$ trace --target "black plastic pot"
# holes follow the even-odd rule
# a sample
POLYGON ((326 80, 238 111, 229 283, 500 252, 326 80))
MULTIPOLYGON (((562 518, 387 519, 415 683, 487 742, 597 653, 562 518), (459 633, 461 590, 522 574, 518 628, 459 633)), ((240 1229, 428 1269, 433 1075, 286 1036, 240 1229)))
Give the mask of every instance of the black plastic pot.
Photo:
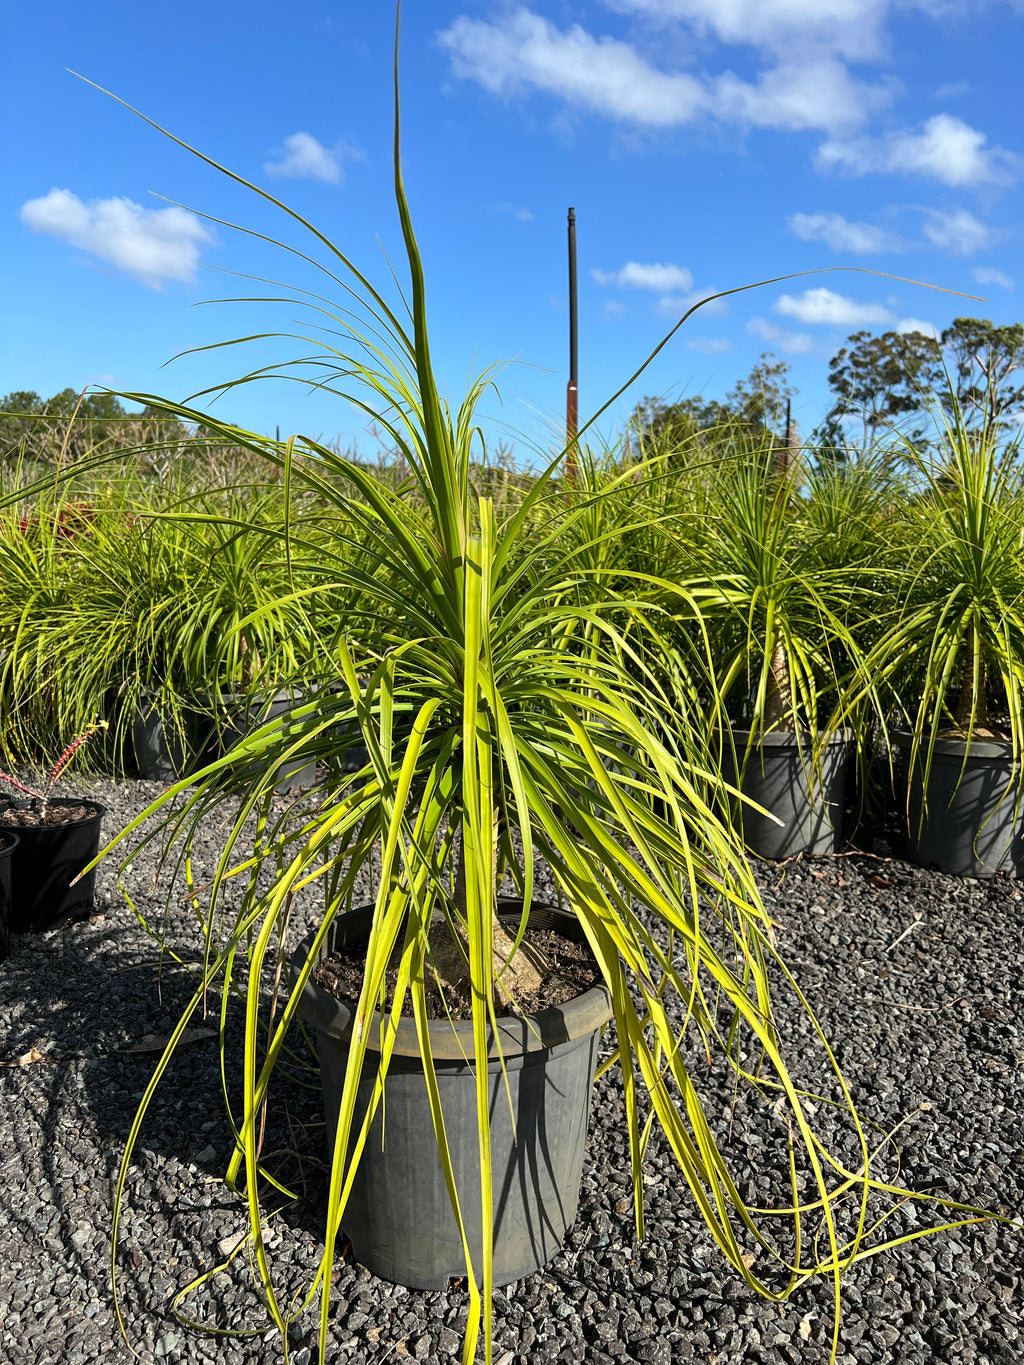
POLYGON ((217 756, 214 746, 215 726, 212 715, 204 715, 190 708, 183 708, 177 723, 160 706, 155 694, 143 693, 133 710, 131 721, 131 743, 134 766, 139 778, 166 783, 174 782, 193 773, 217 756))
POLYGON ((0 963, 8 957, 9 945, 11 892, 11 868, 13 856, 17 848, 19 841, 17 837, 9 833, 0 835, 0 963))
MULTIPOLYGON (((493 1283, 507 1284, 543 1266, 557 1253, 577 1211, 600 1029, 612 1015, 609 994, 602 985, 563 1005, 524 1019, 499 1019, 500 1045, 508 1081, 507 1093, 495 1042, 488 1069, 493 1170, 493 1283)), ((384 1103, 375 1116, 341 1223, 357 1260, 378 1276, 415 1289, 440 1289, 468 1272, 436 1147, 414 1020, 402 1020, 385 1086, 384 1103)), ((431 1043, 457 1188, 475 1274, 481 1278, 481 1224, 475 1071, 471 1022, 432 1022, 431 1043)), ((345 1006, 310 981, 301 996, 300 1015, 317 1033, 330 1151, 333 1145, 353 1018, 345 1006)), ((341 917, 333 927, 327 953, 338 943, 366 942, 373 914, 368 908, 341 917)), ((380 1053, 369 1050, 359 1088, 355 1122, 361 1125, 373 1089, 380 1053)), ((581 932, 573 916, 545 907, 535 907, 531 919, 537 924, 555 924, 567 935, 581 932)), ((312 936, 298 950, 296 962, 304 962, 312 936)))
POLYGON ((102 818, 106 808, 90 798, 53 798, 49 804, 54 807, 83 805, 94 809, 95 815, 66 824, 31 827, 11 824, 5 819, 7 810, 28 808, 30 802, 12 802, 0 809, 0 835, 15 837, 18 842, 11 860, 11 906, 9 926, 13 933, 43 932, 69 919, 84 919, 91 913, 94 895, 95 869, 71 887, 71 882, 98 853, 102 818))
POLYGON ((1000 871, 1024 878, 1024 784, 1019 767, 1014 775, 1011 744, 974 740, 968 748, 964 739, 940 738, 935 741, 925 802, 922 782, 928 742, 923 739, 913 774, 909 777, 909 763, 913 737, 909 732, 896 732, 892 741, 901 759, 907 797, 908 835, 907 856, 915 863, 959 876, 989 877, 1000 871))
MULTIPOLYGON (((280 717, 301 700, 301 694, 290 690, 282 690, 269 697, 250 697, 242 693, 196 694, 190 704, 182 706, 177 720, 173 720, 160 706, 153 694, 144 693, 133 713, 131 734, 135 769, 141 778, 163 782, 173 782, 192 775, 224 755, 244 737, 270 720, 280 717)), ((281 767, 275 790, 282 794, 297 788, 315 786, 317 779, 316 763, 298 760, 281 767)), ((246 773, 250 775, 256 771, 255 763, 246 773)))
MULTIPOLYGON (((777 817, 781 825, 738 801, 736 817, 748 849, 763 858, 780 862, 796 856, 824 856, 840 849, 851 736, 846 730, 832 736, 814 761, 811 739, 788 732, 773 731, 757 736, 739 790, 777 817)), ((740 763, 750 739, 750 731, 733 729, 733 740, 740 763)), ((726 751, 722 769, 727 782, 736 783, 732 752, 726 751)))
MULTIPOLYGON (((292 708, 304 700, 302 693, 293 689, 283 689, 268 697, 248 697, 242 694, 222 692, 219 703, 218 745, 221 756, 228 753, 235 744, 258 728, 285 715, 292 708)), ((311 788, 317 784, 317 766, 315 761, 306 762, 299 759, 281 766, 274 790, 281 795, 300 788, 311 788)), ((247 772, 258 771, 255 764, 247 772)), ((288 736, 287 726, 283 733, 288 736)))

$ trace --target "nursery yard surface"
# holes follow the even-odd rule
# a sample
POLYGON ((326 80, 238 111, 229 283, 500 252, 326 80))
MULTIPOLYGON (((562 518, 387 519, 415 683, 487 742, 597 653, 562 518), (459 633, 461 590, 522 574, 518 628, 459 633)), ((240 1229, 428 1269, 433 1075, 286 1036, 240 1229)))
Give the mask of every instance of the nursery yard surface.
MULTIPOLYGON (((879 1167, 897 1182, 1021 1218, 1024 1199, 1024 885, 1011 880, 961 881, 894 860, 856 855, 762 871, 763 897, 779 925, 779 948, 821 1020, 864 1118, 896 1134, 902 1164, 879 1167)), ((110 1291, 109 1230, 113 1180, 135 1110, 168 1034, 195 985, 187 968, 158 951, 120 895, 113 859, 99 872, 94 919, 14 942, 0 978, 0 1358, 7 1365, 79 1365, 132 1360, 117 1328, 110 1291)), ((495 1359, 509 1365, 543 1361, 824 1363, 831 1339, 832 1301, 828 1283, 805 1284, 782 1304, 757 1299, 718 1253, 662 1138, 653 1138, 646 1163, 647 1237, 635 1243, 620 1082, 614 1069, 598 1083, 579 1215, 562 1254, 546 1268, 495 1295, 495 1359)), ((244 1201, 222 1183, 232 1141, 223 1108, 215 1011, 198 1015, 145 1120, 128 1184, 118 1261, 124 1320, 139 1360, 247 1365, 282 1360, 281 1340, 266 1324, 250 1274, 244 1201), (180 1314, 231 1334, 209 1336, 179 1322, 172 1303, 191 1280, 221 1264, 235 1247, 235 1259, 179 1305, 180 1314)), ((844 1277, 839 1360, 845 1365, 927 1365, 933 1361, 1007 1365, 1024 1359, 1024 1236, 1020 1228, 989 1221, 918 1241, 864 1261, 844 1277)), ((345 1255, 334 1276, 329 1359, 342 1362, 457 1359, 467 1304, 463 1289, 421 1295, 377 1280, 345 1255)), ((285 1303, 310 1283, 321 1249, 318 1208, 325 1181, 319 1093, 294 1083, 278 1096, 263 1149, 286 1182, 306 1181, 305 1197, 268 1221, 272 1266, 285 1303)), ((765 1108, 732 1100, 728 1081, 707 1073, 706 1091, 722 1088, 722 1139, 747 1200, 768 1202, 757 1181, 773 1137, 765 1108)), ((167 939, 186 965, 200 961, 201 943, 193 909, 152 886, 156 852, 148 852, 127 882, 137 910, 157 924, 169 913, 167 939)), ((112 834, 161 790, 149 783, 78 782, 108 808, 104 832, 112 834)), ((786 1003, 779 1006, 798 1076, 816 1046, 811 1024, 786 1003)), ((314 1360, 317 1310, 299 1301, 289 1333, 295 1365, 314 1360)), ((224 832, 211 826, 192 869, 197 885, 212 871, 224 832)), ((944 1219, 927 1206, 886 1224, 895 1235, 944 1219)), ((240 1010, 228 1014, 228 1040, 238 1056, 240 1010)), ((814 1114, 824 1137, 835 1120, 826 1103, 814 1114)), ((707 1066, 696 1048, 692 1071, 699 1084, 707 1066)))

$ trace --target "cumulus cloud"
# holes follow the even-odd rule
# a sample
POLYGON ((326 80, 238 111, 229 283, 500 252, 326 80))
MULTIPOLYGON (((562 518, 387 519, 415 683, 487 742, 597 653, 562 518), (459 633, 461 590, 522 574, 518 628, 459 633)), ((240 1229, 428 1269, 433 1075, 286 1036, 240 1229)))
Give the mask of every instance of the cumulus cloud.
POLYGON ((507 202, 491 203, 488 207, 488 212, 493 214, 512 217, 515 221, 526 222, 534 221, 534 213, 526 207, 507 202))
POLYGON ((889 8, 888 0, 832 0, 826 5, 817 0, 605 0, 609 7, 622 12, 640 14, 656 22, 683 21, 697 31, 726 43, 751 45, 773 51, 789 51, 794 44, 824 49, 858 61, 880 54, 883 23, 889 8))
POLYGON ((729 353, 732 349, 732 343, 728 338, 714 337, 694 338, 686 341, 687 347, 696 352, 708 355, 729 353))
POLYGON ((753 317, 748 321, 746 329, 750 334, 756 336, 783 351, 792 354, 806 354, 814 349, 814 340, 809 334, 791 332, 762 317, 753 317))
POLYGON ((1012 290, 1014 286, 1014 281, 1009 275, 998 269, 990 267, 977 267, 972 270, 972 275, 976 282, 982 285, 992 285, 1007 290, 1012 290))
POLYGON ((802 55, 799 59, 785 59, 750 82, 728 72, 712 78, 655 68, 631 43, 593 35, 578 24, 564 30, 522 6, 493 22, 461 16, 439 35, 458 78, 473 80, 494 95, 507 97, 534 89, 557 97, 574 107, 646 128, 678 127, 706 117, 753 127, 822 130, 835 133, 860 123, 869 109, 888 100, 887 92, 856 81, 842 63, 825 54, 802 55))
POLYGON ((918 333, 924 336, 939 340, 939 330, 930 322, 914 318, 908 317, 900 320, 897 324, 895 330, 901 334, 918 333))
POLYGON ((989 146, 986 135, 950 114, 939 114, 927 120, 920 128, 895 131, 876 139, 828 140, 817 150, 818 167, 857 176, 873 173, 910 174, 925 176, 955 187, 1009 183, 1021 173, 1022 163, 1020 158, 1000 147, 989 146))
POLYGON ((788 218, 788 226, 800 240, 823 242, 835 251, 842 251, 854 254, 869 254, 903 250, 905 245, 898 236, 872 224, 850 221, 837 213, 795 213, 788 218))
POLYGON ((664 296, 658 299, 656 309, 659 314, 665 317, 678 319, 697 304, 704 302, 701 311, 702 317, 725 314, 728 310, 728 300, 724 298, 712 298, 714 290, 693 291, 683 296, 664 296))
POLYGON ((283 147, 274 154, 278 159, 265 162, 264 169, 267 174, 288 178, 311 178, 338 185, 343 179, 345 159, 358 160, 365 159, 361 149, 340 142, 332 148, 327 148, 308 132, 300 131, 285 138, 283 147))
POLYGON ((662 292, 674 290, 689 290, 692 286, 692 272, 686 268, 672 264, 653 263, 647 264, 630 261, 616 271, 591 270, 592 276, 599 285, 616 285, 620 287, 636 288, 662 292))
POLYGON ((576 24, 564 32, 542 17, 522 7, 495 23, 460 16, 439 38, 451 55, 454 72, 458 78, 475 80, 492 94, 507 96, 531 87, 560 97, 574 105, 610 117, 650 127, 669 127, 690 122, 701 109, 705 96, 700 82, 690 74, 658 72, 627 42, 595 37, 576 24))
POLYGON ((803 57, 797 60, 787 60, 761 73, 754 83, 741 80, 729 72, 708 83, 708 109, 716 118, 749 126, 797 131, 822 129, 834 132, 861 124, 869 111, 889 102, 889 94, 884 88, 869 86, 855 79, 841 62, 828 58, 803 57))
POLYGON ((883 324, 893 320, 893 315, 887 307, 875 304, 859 304, 854 300, 823 287, 809 289, 798 295, 782 294, 773 307, 780 315, 792 318, 806 325, 869 326, 883 324))
POLYGON ((955 254, 970 255, 991 245, 993 238, 992 230, 965 209, 949 211, 928 210, 922 227, 925 237, 934 245, 955 254))
POLYGON ((201 246, 214 240, 213 233, 192 213, 177 207, 149 210, 123 196, 84 202, 68 189, 53 188, 47 195, 25 202, 20 211, 20 219, 30 230, 56 238, 135 277, 150 288, 159 289, 168 281, 189 282, 194 278, 201 246))

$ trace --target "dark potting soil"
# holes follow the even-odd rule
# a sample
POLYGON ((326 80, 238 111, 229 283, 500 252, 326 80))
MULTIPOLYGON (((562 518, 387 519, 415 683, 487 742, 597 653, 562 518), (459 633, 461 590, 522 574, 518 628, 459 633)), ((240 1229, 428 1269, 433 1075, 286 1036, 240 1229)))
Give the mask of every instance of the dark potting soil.
MULTIPOLYGON (((0 1360, 5 1365, 135 1365, 114 1316, 109 1267, 112 1188, 131 1121, 168 1035, 201 981, 202 946, 187 886, 152 885, 163 851, 155 840, 124 881, 139 913, 165 928, 175 958, 161 955, 119 893, 116 856, 99 865, 94 919, 15 939, 0 972, 0 1295, 0 1360)), ((896 860, 853 856, 757 872, 782 953, 832 1041, 863 1117, 887 1131, 906 1118, 884 1170, 899 1182, 1021 1217, 1024 1212, 1024 883, 1004 877, 968 882, 896 860)), ((508 1365, 710 1365, 827 1365, 833 1304, 828 1283, 812 1280, 778 1304, 757 1298, 721 1257, 656 1126, 645 1158, 646 1238, 636 1241, 621 1078, 613 1066, 596 1084, 578 1218, 551 1264, 494 1295, 494 1358, 508 1365)), ((117 1258, 124 1325, 141 1365, 281 1365, 284 1351, 253 1282, 244 1195, 223 1184, 233 1141, 221 1094, 217 998, 198 1012, 149 1109, 127 1180, 117 1258), (173 1298, 198 1275, 217 1270, 237 1245, 239 1254, 180 1304, 181 1314, 225 1335, 207 1335, 177 1320, 173 1298)), ((896 1247, 855 1266, 844 1277, 838 1365, 1018 1365, 1024 1360, 1024 1240, 1020 1226, 983 1222, 896 1247)), ((315 1365, 320 1303, 302 1307, 321 1255, 326 1178, 323 1115, 317 1088, 284 1078, 270 1092, 263 1157, 283 1184, 304 1194, 288 1206, 267 1190, 265 1232, 276 1291, 295 1316, 288 1328, 290 1365, 315 1365)), ((370 1276, 341 1241, 333 1274, 326 1347, 331 1365, 458 1361, 469 1304, 464 1286, 418 1294, 370 1276)), ((735 1096, 731 1077, 710 1069, 695 1039, 685 1057, 740 1188, 755 1205, 788 1188, 787 1127, 764 1108, 735 1096)), ((165 789, 155 783, 94 782, 86 788, 115 832, 165 789)), ((785 1056, 801 1078, 821 1051, 812 1025, 781 990, 776 1005, 785 1056)), ((193 849, 193 886, 213 876, 227 826, 212 819, 193 849)), ((911 1234, 951 1217, 928 1205, 902 1208, 881 1230, 882 1237, 911 1234)), ((234 998, 225 1020, 229 1075, 240 1068, 245 1038, 234 998)), ((814 1115, 822 1140, 861 1158, 845 1144, 836 1110, 826 1103, 814 1115)), ((312 895, 291 926, 296 944, 314 923, 321 903, 312 895)), ((758 1271, 768 1259, 737 1229, 758 1271)), ((680 1027, 683 1007, 669 1000, 669 1020, 680 1027)), ((366 878, 355 893, 368 902, 374 889, 366 878)))
MULTIPOLYGON (((562 1005, 591 989, 600 979, 600 974, 588 947, 550 928, 529 929, 526 942, 544 966, 539 990, 522 994, 499 1014, 534 1015, 544 1009, 562 1005)), ((348 947, 325 956, 312 973, 313 982, 351 1008, 355 1007, 362 987, 366 956, 365 948, 348 947)), ((471 1018, 471 998, 467 990, 454 986, 439 987, 431 971, 427 978, 426 1001, 428 1018, 435 1020, 450 1018, 457 1021, 471 1018)), ((386 1002, 393 1000, 399 973, 396 967, 386 973, 386 1002)), ((407 994, 402 1011, 402 1018, 413 1018, 411 996, 407 994)))
POLYGON ((42 811, 31 807, 8 806, 0 808, 0 823, 10 828, 23 828, 58 827, 94 818, 98 813, 96 807, 86 804, 50 806, 44 815, 42 811))

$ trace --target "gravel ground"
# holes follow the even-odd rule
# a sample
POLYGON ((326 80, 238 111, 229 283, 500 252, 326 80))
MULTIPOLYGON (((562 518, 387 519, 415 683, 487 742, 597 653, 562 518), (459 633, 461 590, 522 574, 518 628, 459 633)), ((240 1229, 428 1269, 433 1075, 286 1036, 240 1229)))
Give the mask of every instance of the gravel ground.
MULTIPOLYGON (((765 871, 764 895, 780 925, 780 948, 825 1028, 864 1116, 888 1130, 901 1120, 899 1181, 1018 1217, 1024 1209, 1024 885, 1007 880, 963 881, 860 855, 765 871)), ((0 1061, 40 1055, 40 1061, 0 1069, 0 1361, 12 1365, 65 1365, 129 1361, 112 1308, 108 1244, 112 1183, 135 1108, 156 1061, 152 1037, 166 1034, 194 987, 187 969, 158 954, 119 894, 112 864, 100 870, 94 919, 15 942, 0 975, 0 1061)), ((647 1165, 648 1227, 644 1244, 635 1244, 620 1090, 614 1071, 598 1084, 579 1215, 562 1254, 547 1268, 495 1295, 496 1359, 507 1365, 543 1362, 827 1362, 833 1312, 828 1284, 808 1284, 782 1304, 755 1299, 714 1248, 662 1143, 652 1139, 647 1165)), ((198 1032, 173 1064, 142 1129, 129 1182, 118 1258, 124 1320, 139 1360, 249 1365, 282 1360, 281 1340, 267 1331, 244 1252, 180 1306, 182 1314, 233 1335, 209 1336, 179 1323, 172 1306, 180 1289, 224 1259, 218 1250, 246 1227, 243 1202, 221 1182, 231 1143, 222 1103, 217 1041, 198 1032)), ((857 1265, 845 1279, 839 1361, 907 1365, 939 1361, 1001 1365, 1024 1360, 1021 1228, 990 1221, 906 1245, 857 1265)), ((461 1291, 420 1295, 378 1280, 342 1259, 334 1277, 330 1360, 338 1363, 457 1359, 467 1303, 461 1291)), ((292 1083, 279 1098, 265 1150, 301 1151, 308 1196, 272 1220, 273 1263, 278 1284, 299 1292, 319 1258, 317 1200, 323 1192, 323 1133, 317 1092, 292 1083)), ((730 1120, 728 1079, 708 1073, 705 1088, 725 1106, 721 1131, 743 1189, 761 1169, 772 1145, 771 1116, 742 1099, 730 1120)), ((107 806, 110 833, 161 790, 150 783, 79 783, 107 806)), ((187 905, 171 912, 167 936, 185 962, 197 961, 199 938, 187 905)), ((155 855, 148 855, 128 885, 138 909, 159 919, 165 900, 151 889, 155 855)), ((788 1053, 801 1077, 813 1051, 812 1028, 787 1006, 788 1053)), ((315 1359, 315 1311, 307 1308, 290 1329, 295 1365, 315 1359)), ((818 1106, 822 1132, 842 1150, 850 1146, 827 1106, 818 1106)), ((891 1227, 903 1233, 941 1216, 903 1211, 891 1227)), ((211 861, 221 834, 213 827, 204 834, 211 861)), ((281 1156, 283 1175, 300 1178, 293 1157, 281 1156)))

